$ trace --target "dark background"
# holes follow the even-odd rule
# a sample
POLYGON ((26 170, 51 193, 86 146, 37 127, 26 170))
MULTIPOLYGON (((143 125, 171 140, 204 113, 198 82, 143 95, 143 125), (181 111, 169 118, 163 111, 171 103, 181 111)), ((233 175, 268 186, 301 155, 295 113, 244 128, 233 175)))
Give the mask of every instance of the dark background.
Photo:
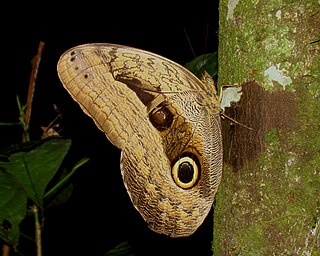
MULTIPOLYGON (((123 185, 119 168, 120 151, 109 143, 103 133, 96 128, 92 120, 86 116, 63 88, 57 76, 56 65, 60 55, 69 48, 82 43, 103 42, 128 45, 157 53, 183 65, 195 58, 188 42, 189 39, 196 55, 217 51, 218 9, 218 1, 210 0, 200 0, 196 2, 178 1, 140 2, 79 2, 69 6, 56 2, 30 3, 26 6, 8 6, 2 12, 7 14, 1 18, 2 51, 0 107, 0 122, 18 122, 18 110, 15 95, 19 95, 21 102, 25 104, 31 69, 31 60, 35 56, 40 39, 45 43, 36 84, 30 127, 31 139, 38 139, 42 133, 40 126, 46 126, 58 115, 53 108, 54 103, 62 114, 61 127, 61 135, 71 138, 73 143, 66 164, 71 166, 83 157, 90 157, 90 161, 73 176, 74 191, 69 201, 46 212, 43 234, 43 248, 45 256, 58 255, 102 255, 122 241, 129 241, 137 255, 211 255, 212 229, 212 212, 205 222, 193 236, 181 239, 173 239, 155 234, 147 228, 143 220, 132 205, 123 185)), ((0 148, 21 141, 21 127, 0 127, 0 148)), ((26 249, 25 255, 34 255, 33 244, 24 241, 20 244, 26 249)), ((28 223, 23 224, 28 228, 28 223)))

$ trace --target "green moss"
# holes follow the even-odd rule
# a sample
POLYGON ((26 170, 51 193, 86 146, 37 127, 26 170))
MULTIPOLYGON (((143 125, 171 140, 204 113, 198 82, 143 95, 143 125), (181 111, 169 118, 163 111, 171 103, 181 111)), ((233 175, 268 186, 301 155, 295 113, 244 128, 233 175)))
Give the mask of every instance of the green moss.
POLYGON ((271 129, 264 136, 265 150, 254 164, 235 172, 229 167, 225 168, 215 211, 215 242, 214 255, 320 255, 320 120, 319 116, 320 106, 320 43, 310 44, 320 32, 319 22, 320 18, 319 1, 293 1, 287 0, 263 1, 238 1, 229 17, 227 18, 229 0, 221 0, 220 4, 219 65, 219 84, 239 84, 253 79, 267 90, 281 89, 294 91, 296 98, 296 110, 289 114, 295 113, 296 127, 290 131, 271 129))
POLYGON ((283 252, 284 247, 289 254, 300 255, 297 247, 304 248, 310 251, 311 242, 306 244, 307 237, 312 242, 312 229, 318 216, 320 201, 319 189, 320 185, 319 175, 320 165, 319 155, 315 155, 313 160, 306 164, 300 161, 294 153, 283 150, 286 146, 280 140, 276 130, 270 130, 266 137, 268 145, 265 155, 254 165, 238 174, 233 173, 229 168, 225 171, 221 189, 218 199, 217 209, 224 209, 215 215, 215 230, 215 236, 220 236, 220 241, 216 246, 221 248, 221 244, 225 245, 228 241, 228 248, 224 248, 223 252, 236 252, 242 255, 279 255, 283 252), (221 223, 221 219, 227 220, 221 223), (318 169, 318 174, 314 173, 318 169))
POLYGON ((238 246, 241 248, 241 255, 252 256, 260 256, 267 255, 266 241, 265 240, 263 232, 260 225, 251 225, 244 229, 243 230, 239 230, 239 237, 240 237, 238 246))
MULTIPOLYGON (((307 10, 312 7, 302 5, 300 2, 287 0, 269 1, 258 1, 254 4, 250 1, 239 1, 233 11, 233 17, 227 16, 227 12, 220 12, 220 27, 225 29, 219 35, 221 44, 219 46, 219 84, 240 84, 248 80, 257 80, 266 90, 282 89, 293 90, 292 81, 306 68, 306 60, 302 60, 299 54, 297 54, 297 43, 301 43, 302 40, 311 42, 313 37, 308 34, 301 34, 296 22, 301 16, 308 15, 307 10), (271 67, 275 67, 277 72, 270 76, 264 73, 271 67), (275 85, 280 83, 280 87, 275 85)), ((228 10, 228 0, 222 0, 219 8, 228 10)), ((318 8, 317 3, 314 1, 308 4, 318 8)))
POLYGON ((276 129, 272 129, 268 131, 265 135, 265 143, 275 145, 273 146, 278 146, 280 145, 279 136, 279 135, 276 129))

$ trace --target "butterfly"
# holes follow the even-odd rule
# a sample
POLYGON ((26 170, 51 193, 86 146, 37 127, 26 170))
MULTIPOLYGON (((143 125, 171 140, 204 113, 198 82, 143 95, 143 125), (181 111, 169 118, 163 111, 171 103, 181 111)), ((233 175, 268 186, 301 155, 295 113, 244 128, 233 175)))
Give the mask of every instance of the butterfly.
POLYGON ((192 235, 203 222, 212 207, 221 180, 223 161, 220 113, 220 102, 212 80, 207 74, 200 80, 184 67, 160 55, 139 49, 117 44, 93 43, 73 47, 61 55, 57 67, 58 75, 64 87, 85 113, 91 117, 99 129, 104 132, 109 141, 121 150, 120 168, 124 183, 131 201, 148 225, 150 229, 158 233, 173 237, 183 237, 192 235))

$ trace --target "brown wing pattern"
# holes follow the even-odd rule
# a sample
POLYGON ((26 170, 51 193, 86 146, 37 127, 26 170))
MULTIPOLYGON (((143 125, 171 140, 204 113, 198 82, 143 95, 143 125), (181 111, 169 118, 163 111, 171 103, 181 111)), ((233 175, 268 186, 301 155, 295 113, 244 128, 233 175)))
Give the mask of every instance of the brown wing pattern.
POLYGON ((153 231, 175 237, 188 236, 195 232, 210 210, 221 179, 222 165, 222 141, 220 127, 219 104, 216 100, 215 90, 211 88, 212 84, 203 83, 183 67, 161 56, 141 50, 120 45, 106 44, 88 44, 74 47, 63 54, 58 63, 58 75, 64 86, 71 96, 92 119, 114 145, 122 149, 121 168, 124 182, 133 204, 143 217, 153 231))

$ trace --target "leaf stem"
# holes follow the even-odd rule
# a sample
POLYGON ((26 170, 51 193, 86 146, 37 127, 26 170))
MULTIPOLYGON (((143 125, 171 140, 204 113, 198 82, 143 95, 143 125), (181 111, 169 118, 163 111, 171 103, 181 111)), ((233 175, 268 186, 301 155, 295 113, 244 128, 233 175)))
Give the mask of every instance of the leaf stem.
POLYGON ((39 220, 39 216, 38 207, 34 205, 32 207, 32 212, 34 213, 35 219, 35 234, 36 248, 37 256, 42 256, 42 249, 41 232, 41 224, 39 220))

